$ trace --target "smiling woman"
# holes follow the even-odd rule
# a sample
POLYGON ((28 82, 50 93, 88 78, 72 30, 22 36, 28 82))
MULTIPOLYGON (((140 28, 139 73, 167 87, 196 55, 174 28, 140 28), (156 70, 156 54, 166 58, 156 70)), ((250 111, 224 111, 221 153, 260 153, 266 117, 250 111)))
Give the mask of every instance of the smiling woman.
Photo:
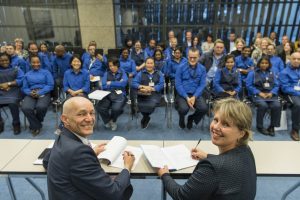
POLYGON ((251 136, 251 128, 252 116, 251 109, 244 103, 232 98, 227 98, 216 102, 214 106, 214 118, 211 123, 210 128, 212 143, 219 147, 220 155, 210 155, 198 149, 192 149, 192 158, 200 160, 193 173, 184 185, 177 184, 170 176, 167 167, 158 170, 158 174, 162 179, 167 191, 173 199, 216 199, 220 200, 229 199, 234 199, 254 200, 256 193, 256 170, 254 158, 251 150, 247 144, 251 136))

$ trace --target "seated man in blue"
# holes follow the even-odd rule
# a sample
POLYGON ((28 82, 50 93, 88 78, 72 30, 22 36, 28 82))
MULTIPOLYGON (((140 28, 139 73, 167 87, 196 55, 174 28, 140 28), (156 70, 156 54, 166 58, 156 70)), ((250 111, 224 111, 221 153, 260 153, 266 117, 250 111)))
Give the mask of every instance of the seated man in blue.
POLYGON ((111 92, 110 94, 105 97, 100 101, 98 103, 96 107, 97 110, 100 114, 106 128, 109 128, 114 131, 117 130, 117 126, 116 122, 118 117, 123 113, 123 109, 126 102, 126 93, 125 89, 127 84, 128 78, 126 74, 123 70, 119 68, 119 60, 116 58, 110 58, 108 62, 109 66, 109 70, 105 73, 102 79, 102 89, 111 92))
POLYGON ((48 70, 41 68, 41 64, 40 60, 38 56, 30 56, 32 70, 25 74, 23 81, 23 85, 22 90, 25 95, 26 95, 22 104, 22 110, 24 114, 27 118, 29 122, 29 127, 33 135, 35 136, 39 134, 42 127, 42 123, 46 114, 51 98, 50 95, 51 90, 53 90, 54 84, 53 78, 51 74, 48 70))
POLYGON ((154 57, 155 54, 154 53, 156 47, 156 43, 155 39, 150 39, 148 45, 149 46, 144 49, 144 57, 145 59, 149 57, 154 57))
POLYGON ((13 44, 7 44, 6 47, 6 52, 9 56, 10 54, 11 60, 10 64, 12 67, 16 67, 16 66, 22 70, 23 72, 26 71, 26 64, 25 60, 17 55, 15 51, 16 49, 15 50, 15 45, 13 44))
POLYGON ((88 70, 82 69, 82 62, 79 56, 77 55, 73 55, 75 56, 72 56, 70 61, 71 67, 71 69, 69 69, 65 72, 64 76, 63 83, 64 92, 67 93, 67 98, 73 97, 76 96, 82 96, 87 97, 88 94, 90 90, 90 82, 88 70))
POLYGON ((265 135, 275 136, 274 127, 280 127, 281 107, 278 98, 279 83, 275 74, 271 69, 272 67, 270 60, 267 56, 262 56, 262 58, 258 61, 256 70, 249 72, 248 76, 246 80, 246 85, 248 89, 249 93, 252 97, 253 100, 257 107, 256 125, 259 132, 265 135), (263 127, 264 117, 268 109, 272 110, 271 111, 271 121, 270 125, 267 130, 263 127))
POLYGON ((94 76, 98 76, 102 77, 104 74, 106 70, 106 69, 102 62, 97 58, 95 54, 96 48, 94 45, 89 45, 88 48, 89 58, 87 55, 83 63, 83 69, 85 69, 89 72, 91 80, 92 80, 94 76))
POLYGON ((288 95, 288 99, 291 104, 292 102, 292 108, 291 106, 292 114, 292 125, 291 138, 296 141, 300 140, 299 136, 300 122, 300 69, 300 52, 294 52, 291 56, 291 61, 284 70, 280 73, 279 78, 281 84, 282 92, 287 95, 288 95))
POLYGON ((57 100, 59 96, 59 92, 63 87, 63 80, 65 72, 71 68, 70 61, 72 55, 68 53, 65 51, 65 47, 61 45, 57 45, 55 48, 55 55, 52 62, 53 71, 53 75, 55 82, 53 93, 52 95, 53 95, 54 100, 57 100))
MULTIPOLYGON (((21 96, 20 88, 22 84, 24 74, 22 70, 16 66, 13 67, 10 63, 10 56, 6 53, 0 53, 0 108, 7 106, 9 107, 12 117, 12 121, 13 131, 15 135, 19 134, 21 131, 20 121, 19 114, 19 101, 20 101, 22 97, 21 96)), ((4 130, 4 121, 2 117, 1 116, 1 109, 0 111, 0 132, 1 134, 4 130)))
POLYGON ((269 44, 267 48, 267 52, 270 59, 271 65, 272 63, 272 67, 271 69, 275 74, 278 78, 280 72, 284 69, 284 64, 282 60, 279 56, 276 56, 276 46, 275 48, 274 44, 269 44))
POLYGON ((242 48, 242 53, 241 55, 236 57, 235 60, 235 64, 236 66, 239 70, 241 74, 243 82, 247 78, 248 72, 254 69, 254 64, 252 58, 250 56, 251 52, 251 48, 248 46, 246 46, 242 48))
POLYGON ((235 64, 235 56, 231 54, 230 54, 226 56, 225 57, 225 67, 218 69, 214 78, 213 83, 214 93, 216 98, 221 98, 232 97, 237 98, 242 85, 241 78, 239 71, 239 70, 236 69, 235 64))
POLYGON ((170 41, 170 45, 172 46, 167 47, 164 51, 164 56, 167 61, 171 60, 174 55, 174 51, 178 44, 177 38, 173 37, 175 38, 172 38, 170 41))
POLYGON ((201 96, 206 85, 206 71, 203 65, 198 63, 199 57, 199 50, 193 48, 188 51, 188 63, 179 68, 176 72, 175 81, 175 86, 178 94, 176 97, 176 107, 179 114, 179 127, 183 129, 186 125, 185 124, 185 116, 189 111, 190 108, 195 111, 193 114, 188 116, 187 128, 190 129, 193 127, 193 123, 197 124, 201 121, 202 117, 206 114, 208 109, 204 99, 201 96))
POLYGON ((178 47, 176 47, 174 51, 174 55, 169 61, 167 64, 166 75, 169 79, 170 78, 171 83, 174 87, 175 83, 175 78, 176 72, 179 68, 188 63, 188 60, 186 58, 182 57, 182 49, 178 47))
POLYGON ((156 106, 159 105, 161 98, 161 92, 164 86, 164 76, 160 71, 156 70, 155 69, 154 63, 154 59, 150 57, 146 59, 145 64, 145 69, 139 72, 133 80, 132 84, 132 88, 137 90, 137 95, 138 107, 143 116, 142 120, 141 121, 141 126, 143 129, 147 128, 150 121, 150 116, 154 111, 156 106))

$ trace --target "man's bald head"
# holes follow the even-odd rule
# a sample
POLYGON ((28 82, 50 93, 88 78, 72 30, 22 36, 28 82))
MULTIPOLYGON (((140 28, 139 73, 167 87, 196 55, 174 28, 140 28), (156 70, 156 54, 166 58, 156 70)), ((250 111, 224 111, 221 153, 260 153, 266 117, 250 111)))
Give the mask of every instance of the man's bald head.
POLYGON ((64 127, 71 131, 84 137, 88 136, 88 135, 92 134, 95 121, 95 113, 93 104, 87 99, 83 97, 72 97, 65 102, 63 106, 63 112, 61 116, 61 119, 64 124, 64 127))
POLYGON ((291 56, 291 63, 292 67, 299 68, 300 66, 300 52, 294 52, 291 56))
POLYGON ((61 57, 64 55, 65 51, 65 47, 62 45, 57 45, 55 48, 55 52, 56 56, 61 57))
POLYGON ((72 111, 73 111, 80 107, 82 105, 86 103, 89 104, 93 105, 92 104, 87 98, 86 98, 78 96, 74 97, 73 97, 65 101, 63 107, 63 113, 61 114, 68 115, 72 113, 72 111))

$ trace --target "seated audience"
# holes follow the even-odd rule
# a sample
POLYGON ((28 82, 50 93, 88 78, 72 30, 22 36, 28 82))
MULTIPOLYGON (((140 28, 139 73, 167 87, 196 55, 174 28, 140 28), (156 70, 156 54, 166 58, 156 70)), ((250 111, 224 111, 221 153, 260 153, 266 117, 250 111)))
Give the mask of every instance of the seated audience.
POLYGON ((98 102, 96 108, 100 114, 106 128, 109 128, 114 131, 117 130, 117 126, 116 122, 118 117, 123 113, 123 109, 126 102, 126 93, 125 89, 128 81, 128 78, 126 74, 119 66, 119 60, 116 58, 112 58, 108 60, 109 70, 105 73, 102 79, 102 89, 112 92, 98 102))
POLYGON ((283 45, 283 50, 279 56, 282 60, 285 65, 286 67, 288 63, 290 63, 291 58, 291 54, 294 52, 294 48, 292 43, 288 42, 283 45))
MULTIPOLYGON (((19 103, 22 97, 21 96, 20 88, 22 85, 23 78, 24 74, 23 71, 16 66, 12 66, 10 63, 10 56, 6 53, 0 53, 0 108, 7 106, 11 112, 12 120, 13 131, 15 135, 20 134, 21 130, 19 114, 19 103)), ((1 134, 4 130, 4 121, 1 115, 1 109, 0 111, 0 132, 1 134)))
POLYGON ((25 60, 27 59, 29 55, 28 51, 24 49, 24 42, 22 38, 17 38, 14 40, 16 49, 15 48, 16 53, 19 57, 24 59, 25 60))
POLYGON ((268 56, 263 56, 257 64, 256 70, 249 72, 246 83, 249 94, 252 98, 253 101, 257 107, 256 126, 259 132, 265 135, 275 136, 274 127, 280 127, 281 107, 278 97, 279 83, 276 74, 272 70, 272 65, 268 56), (266 130, 263 125, 265 115, 269 108, 270 110, 271 121, 269 126, 266 130))
POLYGON ((182 50, 184 51, 183 54, 184 57, 187 57, 189 49, 191 48, 195 48, 199 50, 199 55, 200 57, 202 53, 201 48, 200 42, 201 44, 200 37, 198 36, 194 36, 192 39, 192 41, 191 46, 187 47, 184 49, 182 50))
POLYGON ((163 89, 164 85, 164 75, 159 71, 155 69, 154 63, 154 59, 150 57, 146 59, 145 64, 145 69, 139 72, 133 80, 132 83, 132 88, 136 90, 137 90, 137 96, 138 108, 141 113, 142 113, 143 117, 141 121, 141 126, 144 130, 148 127, 150 120, 150 116, 154 111, 156 106, 159 105, 161 98, 161 93, 163 89))
POLYGON ((177 37, 176 39, 175 37, 171 39, 170 42, 171 42, 169 47, 167 47, 164 51, 164 56, 167 61, 171 60, 174 55, 174 51, 178 45, 177 37))
POLYGON ((129 58, 130 56, 130 59, 134 60, 134 61, 136 65, 136 71, 139 71, 144 68, 145 54, 143 49, 142 48, 141 42, 138 40, 137 40, 134 45, 134 47, 131 52, 129 58))
POLYGON ((31 66, 31 70, 25 74, 23 81, 23 85, 22 90, 25 95, 26 95, 22 104, 22 110, 24 114, 27 118, 29 122, 29 128, 34 136, 39 134, 42 127, 42 123, 46 114, 51 98, 50 95, 51 90, 53 90, 54 84, 53 78, 51 74, 48 70, 41 68, 41 61, 37 55, 30 56, 31 66))
POLYGON ((251 50, 249 46, 246 46, 242 48, 242 53, 241 55, 236 57, 235 59, 235 63, 238 70, 240 71, 241 75, 242 81, 246 81, 245 80, 249 72, 250 71, 254 69, 254 64, 252 58, 250 56, 251 50))
POLYGON ((253 154, 248 144, 248 140, 251 139, 251 128, 252 116, 251 109, 244 103, 231 98, 227 98, 219 101, 214 105, 213 110, 214 116, 210 126, 211 139, 212 143, 218 147, 219 151, 219 155, 214 155, 208 154, 202 150, 193 148, 191 154, 193 159, 199 160, 199 162, 185 184, 181 185, 175 182, 170 174, 167 165, 157 171, 163 182, 164 187, 170 196, 175 200, 217 199, 220 200, 230 199, 243 200, 254 200, 256 193, 256 185, 257 179, 255 161, 253 154))
POLYGON ((17 67, 23 71, 23 72, 26 71, 26 64, 25 60, 21 57, 19 57, 16 53, 14 44, 10 44, 10 43, 6 45, 6 53, 11 56, 11 60, 10 62, 11 66, 16 67, 17 67))
POLYGON ((235 46, 234 50, 229 54, 232 54, 236 57, 241 55, 243 47, 247 46, 246 45, 245 41, 243 41, 245 40, 241 38, 237 38, 235 42, 235 46))
POLYGON ((274 44, 269 44, 267 48, 267 53, 270 59, 271 64, 272 66, 271 70, 274 72, 277 77, 278 77, 280 72, 283 70, 285 65, 284 64, 281 58, 275 55, 276 51, 276 48, 274 44))
POLYGON ((135 60, 130 59, 129 56, 129 49, 125 48, 122 48, 121 50, 120 63, 120 69, 124 70, 127 74, 129 79, 130 78, 131 78, 135 76, 136 72, 136 65, 134 61, 135 60))
POLYGON ((147 46, 144 50, 145 55, 144 56, 145 59, 149 57, 154 57, 154 52, 156 47, 156 43, 155 39, 150 39, 149 41, 148 48, 147 46))

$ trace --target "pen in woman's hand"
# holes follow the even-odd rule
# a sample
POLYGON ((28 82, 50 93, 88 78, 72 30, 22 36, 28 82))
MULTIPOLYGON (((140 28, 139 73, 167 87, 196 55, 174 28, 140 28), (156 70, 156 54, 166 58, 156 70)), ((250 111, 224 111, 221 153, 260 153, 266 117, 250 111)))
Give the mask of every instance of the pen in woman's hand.
POLYGON ((198 148, 197 147, 200 143, 202 139, 200 138, 197 144, 194 149, 198 148))

